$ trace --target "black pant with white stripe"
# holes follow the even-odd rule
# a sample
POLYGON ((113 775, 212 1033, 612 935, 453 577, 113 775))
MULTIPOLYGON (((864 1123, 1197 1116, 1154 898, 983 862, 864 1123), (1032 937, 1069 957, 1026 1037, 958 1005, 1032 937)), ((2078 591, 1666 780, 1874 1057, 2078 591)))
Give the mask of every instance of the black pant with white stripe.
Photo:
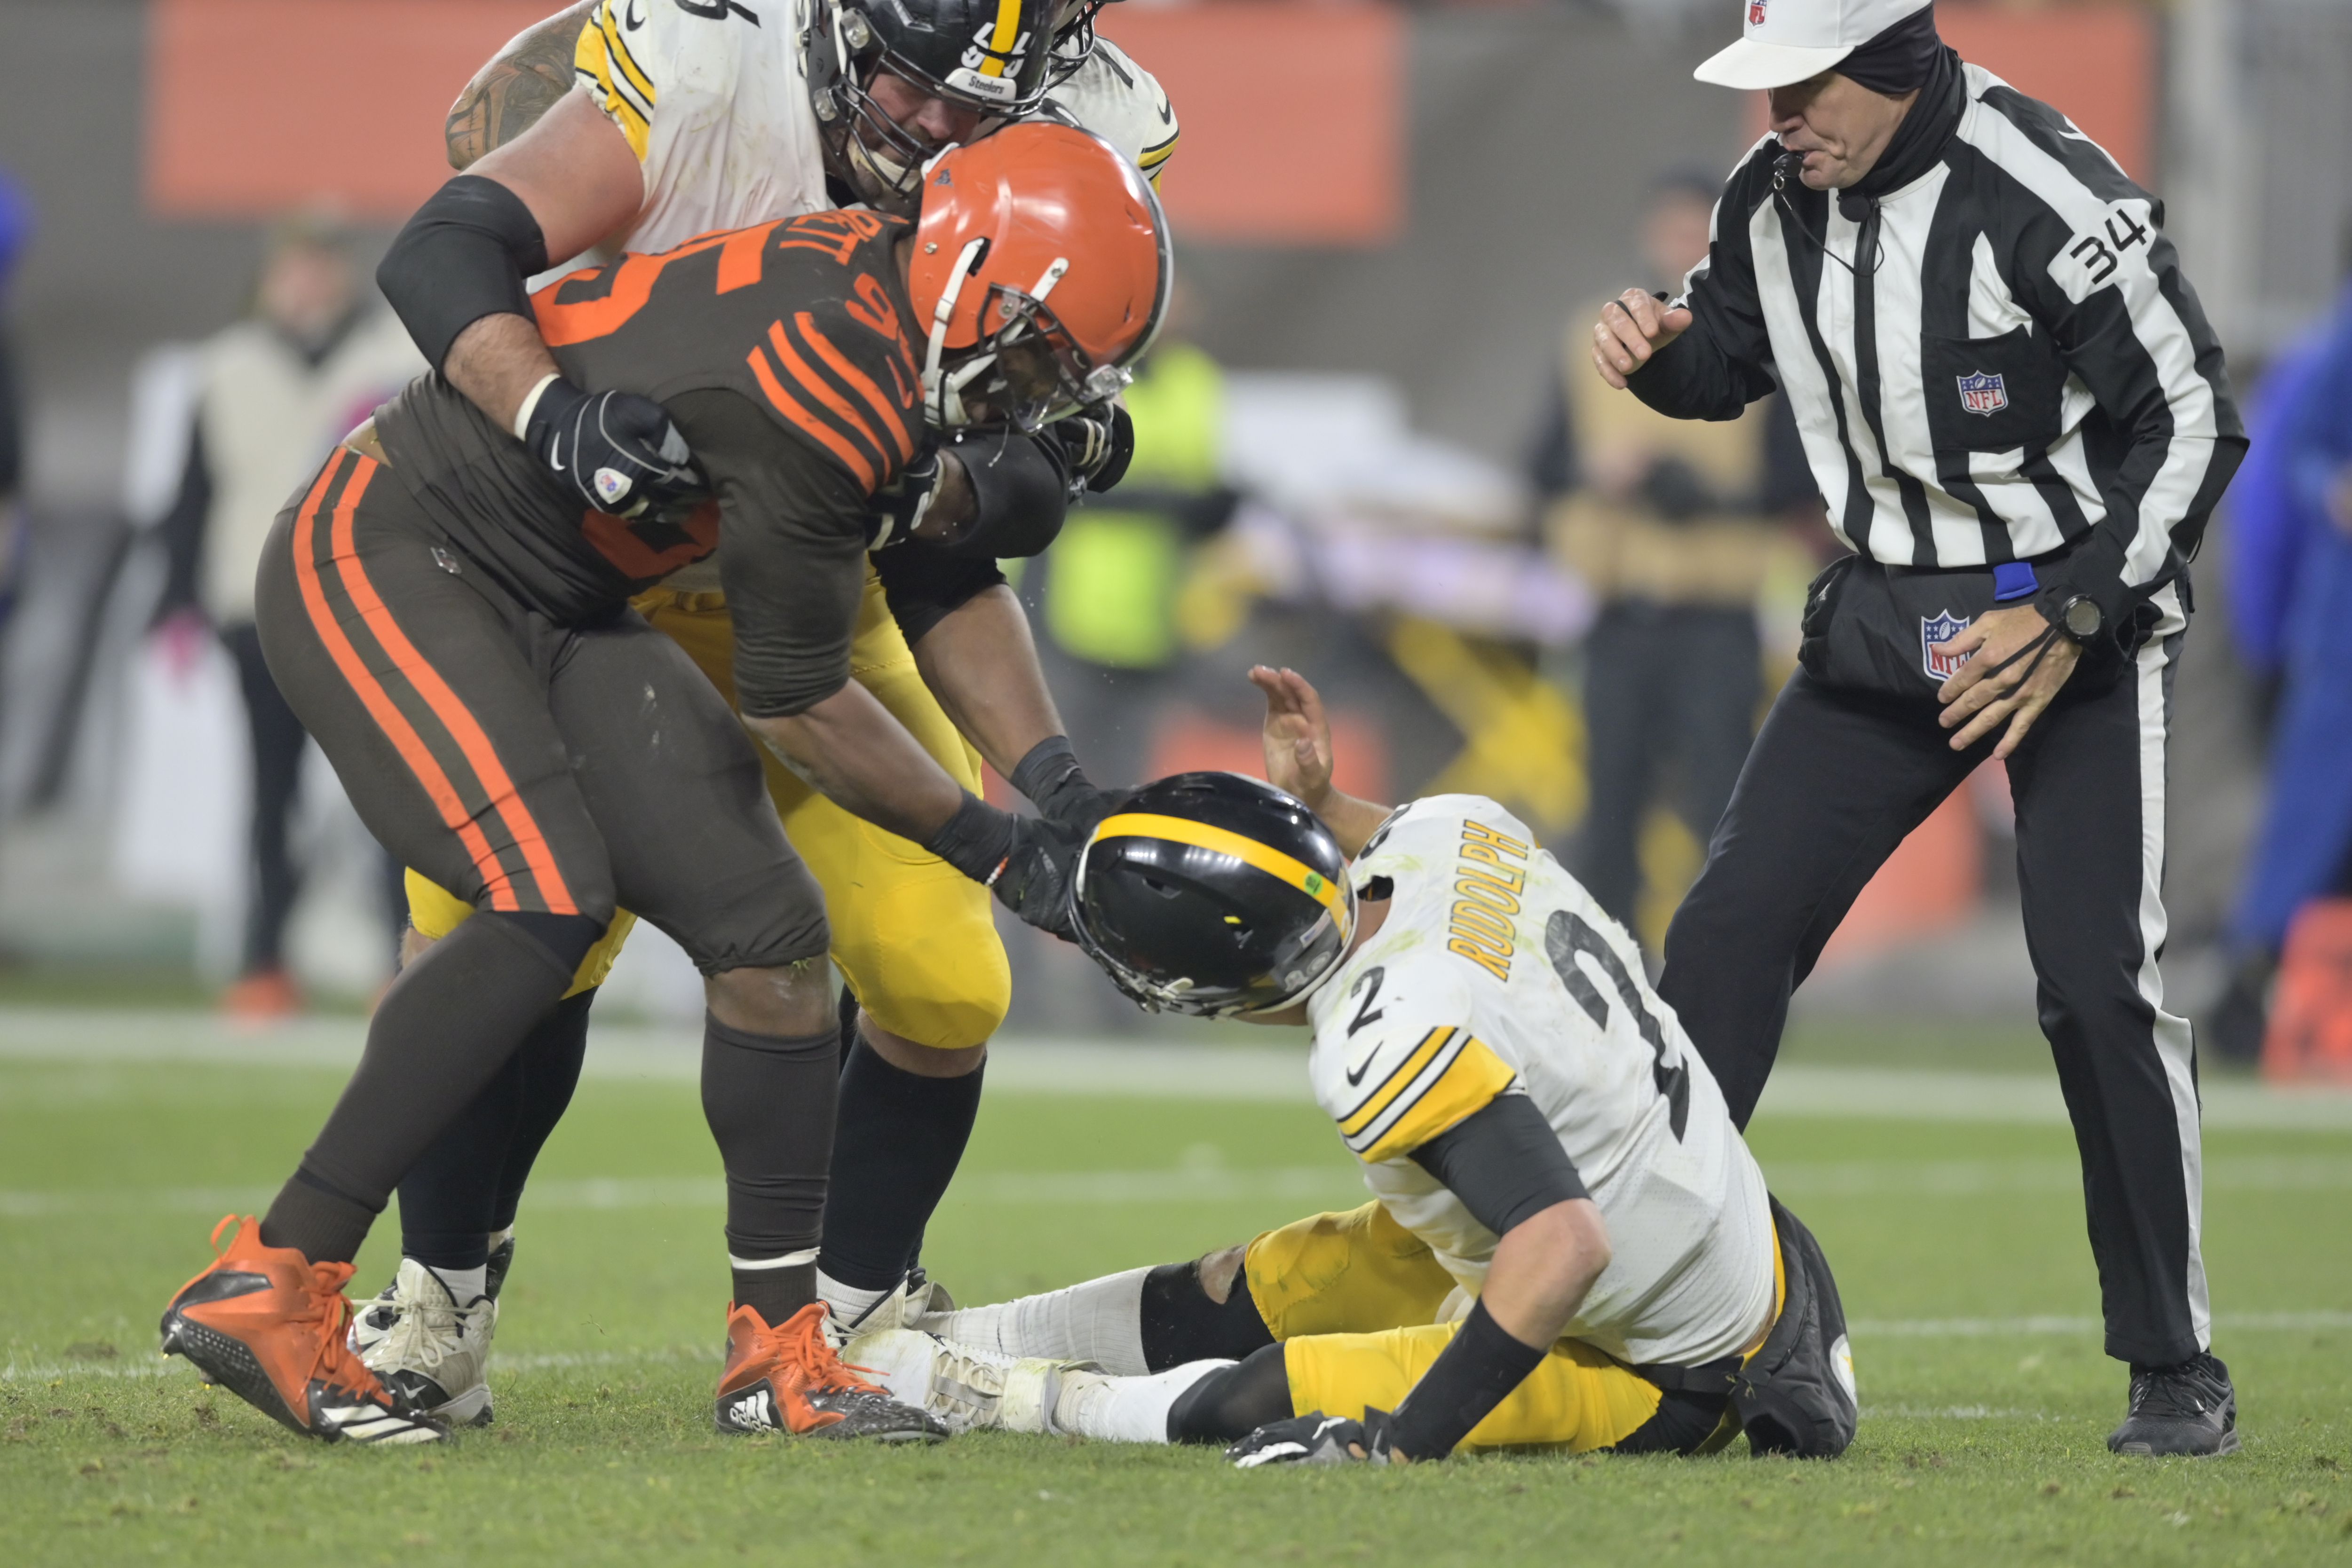
MULTIPOLYGON (((2140 1365, 2179 1363, 2207 1346, 2210 1322, 2200 1243, 2200 1164, 2195 1064, 2189 1024, 2164 1009, 2157 960, 2162 949, 2166 762, 2180 617, 2176 610, 2115 679, 2072 682, 2010 761, 2025 928, 2037 978, 2040 1023, 2050 1040, 2083 1161, 2089 1236, 2100 1275, 2108 1354, 2140 1365)), ((1832 685, 1801 669, 1781 692, 1749 756, 1699 879, 1670 925, 1659 994, 1674 1007, 1742 1126, 1755 1108, 1776 1054, 1790 999, 1864 885, 1902 840, 1990 753, 1992 739, 1957 754, 1937 722, 1933 684, 1832 685)))

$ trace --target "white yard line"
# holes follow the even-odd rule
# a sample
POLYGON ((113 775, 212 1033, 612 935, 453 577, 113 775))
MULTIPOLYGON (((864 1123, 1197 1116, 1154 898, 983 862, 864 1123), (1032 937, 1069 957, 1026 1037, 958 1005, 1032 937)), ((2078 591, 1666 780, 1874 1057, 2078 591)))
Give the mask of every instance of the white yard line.
MULTIPOLYGON (((0 1008, 0 1061, 89 1063, 177 1062, 219 1065, 348 1069, 357 1057, 365 1025, 357 1018, 308 1019, 260 1030, 235 1028, 206 1013, 0 1008)), ((992 1050, 989 1077, 996 1092, 1294 1103, 1308 1102, 1303 1044, 1177 1046, 1152 1042, 1005 1040, 992 1050)), ((1759 1110, 1764 1118, 1828 1117, 2065 1125, 2066 1118, 2054 1077, 2047 1072, 1972 1072, 1790 1064, 1775 1072, 1759 1110)), ((2352 1092, 2330 1089, 2285 1090, 2235 1080, 2204 1086, 2204 1121, 2213 1128, 2352 1130, 2352 1092)), ((590 1078, 692 1082, 698 1072, 699 1037, 680 1028, 624 1024, 596 1026, 584 1069, 590 1078)))

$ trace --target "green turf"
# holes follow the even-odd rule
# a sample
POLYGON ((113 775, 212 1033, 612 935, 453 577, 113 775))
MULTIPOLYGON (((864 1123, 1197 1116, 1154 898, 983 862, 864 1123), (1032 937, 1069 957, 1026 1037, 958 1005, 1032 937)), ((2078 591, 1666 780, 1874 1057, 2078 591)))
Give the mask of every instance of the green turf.
MULTIPOLYGON (((339 1087, 334 1073, 209 1067, 0 1063, 0 1562, 12 1563, 379 1562, 1587 1563, 2180 1563, 2352 1561, 2352 1330, 2293 1326, 2292 1312, 2341 1324, 2352 1299, 2352 1134, 2215 1133, 2206 1237, 2224 1354, 2239 1378, 2246 1451, 2215 1463, 2121 1461, 2105 1453, 2124 1377, 2074 1321, 2096 1315, 2096 1295, 2063 1129, 1812 1119, 1759 1126, 1758 1153, 1831 1253, 1853 1318, 1866 1414, 1856 1448, 1840 1463, 1494 1457, 1400 1472, 1232 1473, 1211 1454, 979 1434, 923 1453, 714 1437, 708 1425, 724 1291, 714 1158, 689 1085, 591 1081, 546 1155, 499 1337, 499 1423, 427 1457, 306 1445, 152 1354, 155 1313, 205 1258, 205 1231, 226 1206, 263 1200, 339 1087)), ((970 1301, 1198 1252, 1359 1192, 1331 1132, 1308 1107, 998 1095, 926 1249, 933 1270, 970 1301), (1168 1197, 1114 1174, 1167 1172, 1168 1197)), ((388 1226, 362 1263, 371 1290, 389 1269, 388 1226)))

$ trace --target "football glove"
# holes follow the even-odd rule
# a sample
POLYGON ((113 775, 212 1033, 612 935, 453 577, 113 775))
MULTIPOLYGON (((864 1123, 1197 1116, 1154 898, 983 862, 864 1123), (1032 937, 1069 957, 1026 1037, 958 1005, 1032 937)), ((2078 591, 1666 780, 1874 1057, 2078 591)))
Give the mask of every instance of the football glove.
POLYGON ((1045 427, 1059 441, 1069 473, 1073 499, 1080 490, 1102 493, 1112 489, 1125 475, 1134 453, 1134 424, 1126 408, 1116 403, 1091 406, 1045 427))
POLYGON ((873 498, 874 509, 867 517, 868 551, 880 549, 907 541, 922 522, 937 493, 942 467, 936 449, 927 445, 891 483, 877 491, 873 498))
POLYGON ((1069 907, 1069 883, 1082 839, 1076 830, 1041 818, 1025 818, 1003 811, 967 793, 961 807, 924 845, 929 851, 991 890, 996 898, 1025 923, 1067 941, 1074 940, 1069 907))
POLYGON ((1034 802, 1046 818, 1075 831, 1082 842, 1102 821, 1117 810, 1126 792, 1097 788, 1085 774, 1066 737, 1056 736, 1038 743, 1016 766, 1008 782, 1034 802))
POLYGON ((1359 1463, 1388 1466, 1395 1454, 1391 1437, 1391 1416, 1385 1411, 1368 1409, 1362 1421, 1328 1416, 1318 1411, 1261 1426, 1246 1437, 1224 1449, 1224 1457, 1237 1468, 1246 1469, 1273 1464, 1340 1465, 1359 1463))
POLYGON ((614 390, 591 394, 558 376, 544 382, 533 394, 522 421, 521 438, 554 478, 593 509, 626 517, 694 497, 704 486, 686 442, 661 405, 637 394, 614 390))

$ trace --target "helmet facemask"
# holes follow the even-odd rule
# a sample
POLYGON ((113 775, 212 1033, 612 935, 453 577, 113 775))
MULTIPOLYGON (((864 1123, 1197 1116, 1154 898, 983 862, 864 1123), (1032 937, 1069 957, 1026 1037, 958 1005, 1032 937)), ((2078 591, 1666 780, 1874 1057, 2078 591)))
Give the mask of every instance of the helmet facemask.
POLYGON ((958 298, 986 254, 985 239, 969 241, 935 310, 923 376, 927 418, 937 427, 950 429, 983 425, 1009 425, 1029 434, 1079 410, 1106 403, 1133 380, 1130 371, 1117 364, 1097 364, 1051 311, 1047 299, 1068 268, 1067 258, 1056 257, 1029 290, 1001 283, 992 285, 978 314, 982 334, 975 344, 950 352, 944 342, 958 298))
POLYGON ((1005 72, 1020 64, 1026 37, 1005 51, 995 50, 984 37, 963 49, 961 62, 942 78, 887 46, 864 11, 846 5, 822 5, 808 52, 810 89, 827 164, 867 204, 894 215, 912 216, 919 207, 921 182, 928 164, 956 143, 936 143, 897 121, 868 90, 877 75, 886 71, 922 95, 970 110, 980 118, 966 140, 974 141, 1034 110, 1045 98, 1044 78, 1034 89, 1025 89, 1010 74, 990 75, 983 68, 992 65, 1005 72))
POLYGON ((1092 57, 1097 47, 1096 17, 1108 0, 1064 0, 1057 11, 1047 78, 1049 88, 1058 86, 1076 75, 1092 57))

